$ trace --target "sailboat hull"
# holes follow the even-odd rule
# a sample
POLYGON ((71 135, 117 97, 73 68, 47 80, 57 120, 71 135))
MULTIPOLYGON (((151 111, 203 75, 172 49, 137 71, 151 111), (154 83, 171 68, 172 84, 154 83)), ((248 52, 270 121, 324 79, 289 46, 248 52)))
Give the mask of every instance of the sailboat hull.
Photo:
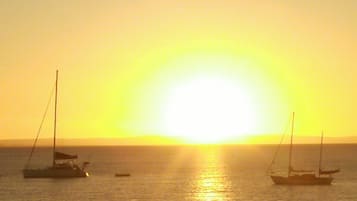
POLYGON ((330 185, 333 179, 332 177, 317 177, 313 174, 306 174, 304 175, 295 175, 286 177, 280 176, 271 176, 271 178, 275 184, 280 185, 330 185))
POLYGON ((25 169, 23 170, 23 174, 24 178, 69 178, 86 177, 90 175, 86 172, 80 169, 72 168, 58 168, 48 167, 50 168, 40 169, 25 169))

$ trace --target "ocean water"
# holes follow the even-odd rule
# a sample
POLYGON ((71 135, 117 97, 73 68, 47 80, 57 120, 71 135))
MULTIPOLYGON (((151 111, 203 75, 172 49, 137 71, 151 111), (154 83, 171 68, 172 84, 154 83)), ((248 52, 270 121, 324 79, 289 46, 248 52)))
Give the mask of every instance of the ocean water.
MULTIPOLYGON (((124 200, 139 201, 170 200, 174 201, 195 200, 257 200, 328 201, 343 200, 350 201, 357 200, 357 150, 357 145, 324 145, 324 167, 341 168, 341 172, 335 175, 335 180, 331 186, 282 186, 274 185, 267 172, 277 146, 238 145, 236 146, 154 146, 84 147, 63 147, 62 152, 77 153, 83 161, 89 160, 92 164, 87 168, 91 176, 87 178, 63 179, 23 179, 21 171, 28 156, 30 148, 0 148, 0 169, 1 173, 0 182, 0 200, 23 201, 78 201, 91 200, 99 201, 124 200), (131 177, 114 177, 114 173, 130 173, 131 177)), ((296 168, 309 168, 316 169, 318 163, 319 145, 299 145, 294 147, 294 158, 293 163, 296 168)), ((51 148, 38 148, 31 163, 32 167, 42 167, 50 164, 51 148)), ((284 146, 280 150, 273 168, 277 171, 285 171, 287 167, 287 157, 288 147, 284 146)))

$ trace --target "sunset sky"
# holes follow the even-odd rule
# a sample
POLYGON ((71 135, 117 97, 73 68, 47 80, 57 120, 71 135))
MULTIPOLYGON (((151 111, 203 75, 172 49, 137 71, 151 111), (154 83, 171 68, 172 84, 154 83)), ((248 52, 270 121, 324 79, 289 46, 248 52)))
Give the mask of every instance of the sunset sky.
MULTIPOLYGON (((307 136, 318 136, 322 129, 330 137, 357 136, 357 93, 355 87, 357 83, 357 1, 351 0, 336 1, 332 0, 247 1, 227 0, 184 1, 180 0, 124 0, 112 1, 64 0, 0 1, 0 139, 13 139, 34 138, 55 82, 55 71, 59 68, 58 136, 62 138, 109 138, 157 135, 162 136, 178 136, 193 142, 223 142, 227 140, 245 138, 251 135, 280 134, 287 128, 292 111, 296 112, 296 135, 307 136)), ((53 124, 52 106, 44 128, 44 137, 50 137, 53 124)))

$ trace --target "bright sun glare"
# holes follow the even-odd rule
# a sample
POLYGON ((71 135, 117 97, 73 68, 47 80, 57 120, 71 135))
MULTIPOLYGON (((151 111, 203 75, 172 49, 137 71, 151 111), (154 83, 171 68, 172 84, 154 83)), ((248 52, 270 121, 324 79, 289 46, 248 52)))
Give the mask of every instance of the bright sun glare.
POLYGON ((239 139, 245 137, 254 126, 255 116, 253 105, 246 92, 241 88, 237 82, 228 79, 210 76, 204 77, 197 77, 182 84, 173 89, 170 94, 166 106, 164 118, 167 132, 171 135, 179 136, 192 143, 216 143, 225 142, 232 139, 239 139))

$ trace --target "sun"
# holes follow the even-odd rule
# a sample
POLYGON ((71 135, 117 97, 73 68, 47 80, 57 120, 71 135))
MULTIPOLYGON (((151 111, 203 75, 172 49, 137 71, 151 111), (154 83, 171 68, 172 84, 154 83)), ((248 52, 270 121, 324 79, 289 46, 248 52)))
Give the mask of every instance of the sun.
POLYGON ((199 76, 186 81, 175 87, 169 93, 164 110, 164 122, 167 133, 184 138, 190 143, 221 143, 239 139, 248 135, 255 126, 255 115, 254 106, 247 92, 235 81, 224 77, 210 76, 199 76))

